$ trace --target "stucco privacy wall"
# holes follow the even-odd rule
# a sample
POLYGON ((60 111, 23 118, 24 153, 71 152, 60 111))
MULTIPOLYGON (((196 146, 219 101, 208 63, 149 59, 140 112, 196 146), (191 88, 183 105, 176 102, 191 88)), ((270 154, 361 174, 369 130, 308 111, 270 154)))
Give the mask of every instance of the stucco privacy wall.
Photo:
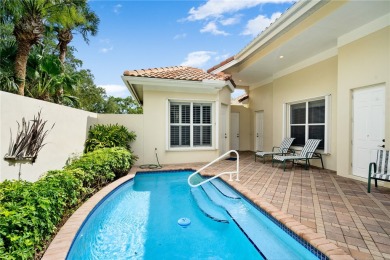
POLYGON ((135 141, 131 145, 131 149, 134 154, 139 157, 138 158, 134 165, 139 165, 144 164, 144 124, 144 118, 143 114, 98 114, 98 124, 105 124, 103 125, 112 124, 117 124, 125 126, 129 131, 133 131, 136 133, 136 137, 135 141))
MULTIPOLYGON (((187 101, 213 101, 217 103, 218 94, 212 94, 172 92, 150 90, 149 91, 145 85, 143 96, 144 95, 144 149, 144 159, 143 163, 148 164, 156 164, 155 150, 157 147, 157 151, 160 163, 166 164, 183 162, 205 162, 218 156, 218 150, 214 148, 200 151, 198 150, 182 149, 174 151, 167 149, 168 119, 168 100, 187 101)), ((217 127, 216 120, 216 111, 214 111, 214 123, 213 127, 217 127)), ((218 136, 213 136, 215 142, 217 137, 218 136)))
MULTIPOLYGON (((283 104, 310 99, 327 95, 331 95, 332 99, 331 103, 330 128, 330 150, 329 155, 323 155, 324 163, 326 168, 332 170, 336 170, 337 156, 337 128, 336 121, 333 119, 337 118, 337 66, 337 56, 328 59, 274 80, 273 85, 273 144, 279 144, 283 138, 282 128, 283 130, 283 104)), ((319 160, 313 160, 313 165, 321 166, 319 160)))
POLYGON ((10 139, 10 128, 14 139, 17 132, 17 122, 21 123, 23 117, 27 120, 32 120, 41 110, 41 119, 47 120, 46 129, 50 128, 54 122, 56 124, 50 132, 44 142, 46 144, 40 152, 36 161, 33 165, 29 164, 21 164, 21 178, 30 181, 36 181, 40 175, 49 170, 61 169, 72 154, 77 154, 82 153, 89 126, 97 123, 97 114, 71 108, 51 103, 25 97, 0 91, 0 157, 0 181, 7 179, 17 179, 19 171, 19 164, 13 165, 2 159, 8 150, 10 139))
POLYGON ((251 144, 250 140, 252 140, 251 135, 252 137, 251 124, 251 114, 250 109, 243 106, 237 105, 232 105, 231 108, 231 112, 234 113, 239 113, 239 150, 242 151, 247 151, 252 150, 251 148, 251 144))
POLYGON ((338 154, 337 169, 339 175, 349 175, 351 178, 351 166, 352 154, 350 142, 352 138, 352 127, 351 123, 352 111, 352 91, 355 89, 383 84, 385 85, 386 101, 385 113, 386 121, 385 123, 386 147, 390 147, 390 57, 390 26, 384 28, 343 46, 339 47, 338 54, 339 58, 338 63, 338 88, 337 92, 338 98, 337 125, 338 125, 337 134, 339 136, 337 146, 338 154))

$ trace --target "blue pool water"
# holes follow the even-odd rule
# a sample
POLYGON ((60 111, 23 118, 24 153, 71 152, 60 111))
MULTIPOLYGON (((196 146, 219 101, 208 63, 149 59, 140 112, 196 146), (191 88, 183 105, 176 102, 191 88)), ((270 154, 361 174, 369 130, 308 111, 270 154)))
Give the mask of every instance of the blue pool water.
POLYGON ((272 221, 226 185, 221 180, 206 184, 201 188, 190 188, 186 180, 193 171, 181 171, 179 172, 137 174, 134 179, 127 182, 119 187, 107 196, 95 209, 89 216, 79 231, 68 254, 67 259, 319 259, 308 250, 300 243, 282 230, 272 221), (177 222, 183 218, 190 220, 190 224, 186 227, 182 227, 177 222))

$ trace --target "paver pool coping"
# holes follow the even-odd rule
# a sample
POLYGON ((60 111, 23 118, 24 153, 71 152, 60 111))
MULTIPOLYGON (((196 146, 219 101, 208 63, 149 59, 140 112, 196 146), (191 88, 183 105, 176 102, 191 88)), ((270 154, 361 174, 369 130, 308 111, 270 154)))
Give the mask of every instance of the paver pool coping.
MULTIPOLYGON (((298 236, 309 243, 331 259, 353 259, 351 255, 347 254, 346 252, 330 241, 323 235, 315 232, 311 229, 297 221, 292 217, 286 214, 251 191, 238 182, 229 182, 228 177, 226 176, 221 176, 224 181, 242 194, 254 204, 262 209, 292 231, 298 236)), ((65 259, 75 237, 79 229, 89 214, 100 201, 113 190, 125 182, 133 178, 134 178, 136 172, 148 171, 134 167, 129 174, 106 186, 89 199, 81 206, 77 209, 60 230, 51 243, 45 253, 42 259, 47 260, 56 259, 65 259)))

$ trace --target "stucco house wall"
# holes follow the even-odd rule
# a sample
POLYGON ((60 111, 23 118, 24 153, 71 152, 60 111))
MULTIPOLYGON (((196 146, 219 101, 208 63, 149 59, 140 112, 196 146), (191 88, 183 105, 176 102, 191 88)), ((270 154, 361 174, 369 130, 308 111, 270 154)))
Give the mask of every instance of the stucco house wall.
POLYGON ((273 105, 273 83, 269 83, 264 85, 252 88, 249 92, 249 106, 251 113, 251 125, 250 129, 252 134, 248 137, 250 141, 251 145, 251 150, 255 151, 256 135, 256 125, 255 113, 258 111, 263 111, 264 121, 263 125, 264 137, 263 143, 265 151, 271 151, 273 146, 278 146, 282 140, 277 140, 274 144, 274 128, 273 124, 274 120, 273 105))
POLYGON ((251 137, 253 134, 252 126, 252 122, 251 118, 252 114, 250 109, 244 106, 240 105, 232 105, 231 108, 231 113, 239 113, 239 150, 242 151, 250 151, 252 150, 251 145, 252 147, 251 137))
MULTIPOLYGON (((283 104, 331 95, 332 102, 331 106, 330 145, 330 150, 328 155, 323 155, 324 162, 326 169, 336 170, 336 165, 337 151, 336 147, 337 135, 336 131, 337 127, 335 119, 337 111, 337 57, 332 57, 332 58, 319 62, 310 66, 274 80, 273 85, 273 143, 276 144, 280 143, 283 137, 283 104)), ((321 166, 319 160, 313 160, 313 165, 321 166)))
POLYGON ((144 141, 145 137, 144 130, 144 114, 97 114, 97 123, 105 125, 112 124, 117 124, 125 126, 129 131, 134 131, 136 135, 136 139, 131 145, 131 149, 134 154, 138 157, 137 162, 136 160, 135 165, 139 165, 144 164, 144 141))
MULTIPOLYGON (((156 163, 155 148, 157 148, 158 155, 160 163, 164 164, 194 162, 205 162, 218 157, 218 152, 216 140, 216 134, 213 135, 214 141, 214 147, 200 150, 183 148, 179 149, 169 149, 167 136, 168 126, 168 100, 185 101, 202 101, 213 102, 217 105, 217 100, 218 94, 187 93, 181 92, 170 92, 150 90, 144 90, 144 102, 143 106, 144 112, 144 164, 156 163)), ((217 128, 216 120, 217 116, 216 111, 213 111, 214 121, 213 127, 217 128)))
MULTIPOLYGON (((338 157, 337 164, 337 168, 338 174, 350 177, 359 178, 351 175, 352 148, 350 144, 352 137, 352 125, 351 121, 352 115, 352 91, 355 89, 383 84, 385 85, 386 101, 386 105, 385 109, 386 113, 385 132, 386 147, 390 147, 390 46, 390 26, 387 27, 371 33, 363 37, 348 43, 342 46, 338 49, 338 86, 337 90, 338 100, 337 99, 338 107, 336 120, 338 125, 337 132, 338 139, 337 146, 338 157)), ((352 35, 360 32, 351 32, 352 35)), ((364 32, 366 28, 359 29, 364 32)), ((346 35, 345 38, 351 37, 350 35, 346 35)))

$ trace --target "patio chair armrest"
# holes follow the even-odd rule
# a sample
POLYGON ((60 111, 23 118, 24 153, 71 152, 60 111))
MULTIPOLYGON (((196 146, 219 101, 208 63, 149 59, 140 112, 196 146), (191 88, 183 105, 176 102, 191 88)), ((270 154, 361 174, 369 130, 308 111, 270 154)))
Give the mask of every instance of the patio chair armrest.
POLYGON ((275 146, 272 148, 272 151, 273 153, 276 148, 281 148, 276 146, 275 146))
POLYGON ((295 155, 295 150, 290 148, 283 148, 282 151, 283 156, 285 154, 291 154, 295 155))
POLYGON ((374 174, 375 172, 376 174, 377 168, 377 166, 375 162, 371 162, 369 165, 369 178, 373 172, 374 174), (372 168, 373 170, 373 171, 372 173, 372 168))
POLYGON ((313 152, 307 152, 306 157, 306 159, 309 159, 310 154, 312 157, 313 155, 318 157, 319 159, 321 155, 317 154, 319 153, 313 152))

